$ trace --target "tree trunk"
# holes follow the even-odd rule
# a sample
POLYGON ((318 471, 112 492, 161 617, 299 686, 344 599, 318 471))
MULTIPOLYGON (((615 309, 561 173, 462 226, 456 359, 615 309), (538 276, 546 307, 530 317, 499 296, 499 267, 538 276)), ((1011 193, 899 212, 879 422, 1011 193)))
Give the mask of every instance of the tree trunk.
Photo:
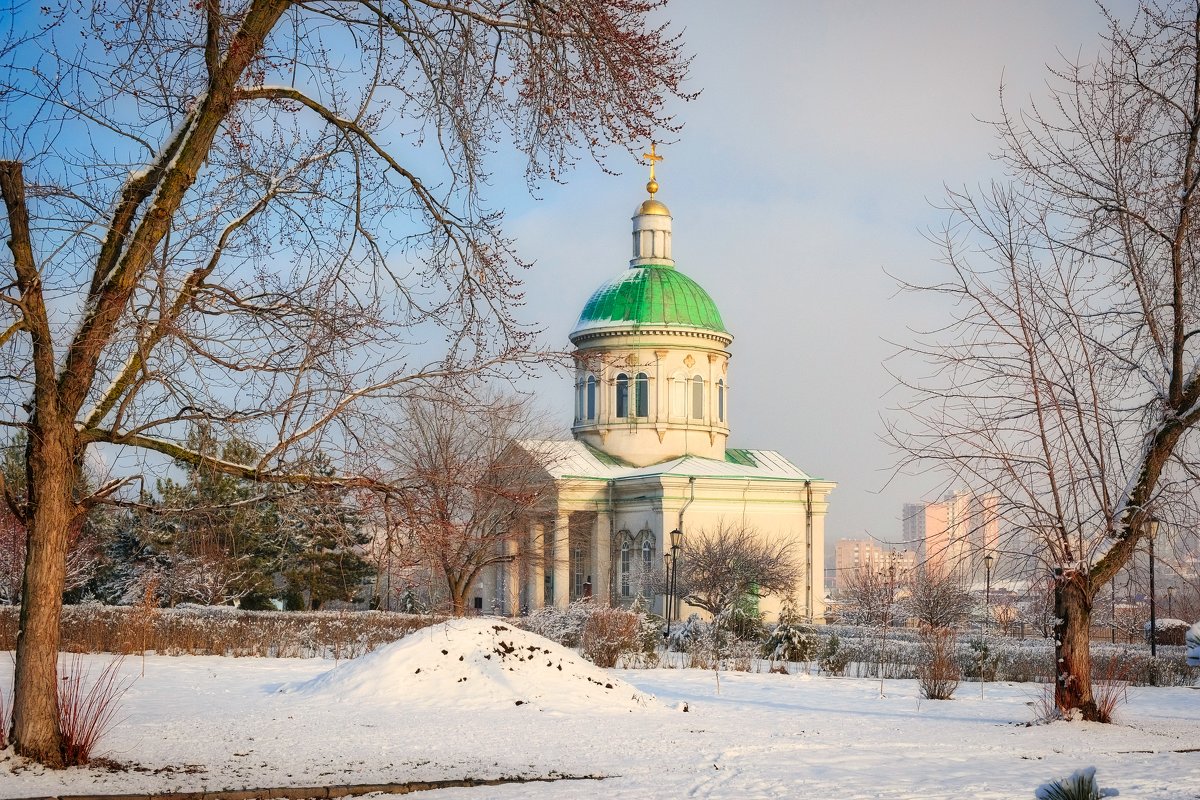
POLYGON ((68 533, 78 511, 72 497, 76 468, 74 427, 68 424, 41 424, 36 420, 31 424, 27 457, 29 507, 32 514, 27 524, 27 546, 16 654, 12 735, 16 753, 52 767, 63 767, 63 750, 59 717, 57 668, 68 533))
POLYGON ((1092 597, 1087 574, 1083 572, 1056 570, 1054 585, 1055 625, 1055 706, 1065 716, 1078 709, 1086 721, 1101 721, 1091 688, 1090 632, 1092 597))
POLYGON ((453 581, 448 581, 449 597, 451 604, 451 614, 455 617, 463 617, 467 615, 467 593, 468 586, 461 586, 453 581))

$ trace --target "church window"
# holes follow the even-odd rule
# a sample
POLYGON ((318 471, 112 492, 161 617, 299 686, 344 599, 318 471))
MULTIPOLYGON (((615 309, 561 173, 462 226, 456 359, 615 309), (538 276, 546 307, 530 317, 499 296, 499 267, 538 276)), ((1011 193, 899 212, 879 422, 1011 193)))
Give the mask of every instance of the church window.
POLYGON ((572 579, 573 587, 572 598, 579 598, 584 596, 584 561, 585 555, 583 549, 577 547, 572 549, 572 562, 573 570, 572 579))
POLYGON ((586 382, 586 419, 590 421, 596 419, 596 380, 594 376, 589 375, 586 382))
POLYGON ((647 530, 642 532, 643 536, 643 540, 641 548, 641 572, 642 594, 649 594, 650 590, 650 584, 653 566, 653 545, 651 540, 652 536, 651 532, 647 530))
POLYGON ((677 418, 683 418, 687 416, 687 395, 686 388, 687 380, 685 375, 678 374, 673 377, 672 383, 670 404, 671 412, 671 416, 677 418))
POLYGON ((692 411, 691 415, 693 419, 703 419, 704 415, 704 382, 702 377, 698 375, 692 379, 692 411))
POLYGON ((641 418, 648 417, 649 394, 648 389, 648 376, 644 373, 637 373, 635 380, 635 416, 641 418))
POLYGON ((718 396, 718 421, 723 422, 725 421, 725 415, 726 387, 722 378, 717 382, 718 396))
POLYGON ((631 559, 629 540, 622 541, 620 556, 620 589, 622 597, 631 597, 630 575, 631 559))
POLYGON ((628 410, 629 392, 629 379, 627 374, 621 372, 616 379, 616 409, 615 416, 618 418, 625 418, 629 416, 628 410))

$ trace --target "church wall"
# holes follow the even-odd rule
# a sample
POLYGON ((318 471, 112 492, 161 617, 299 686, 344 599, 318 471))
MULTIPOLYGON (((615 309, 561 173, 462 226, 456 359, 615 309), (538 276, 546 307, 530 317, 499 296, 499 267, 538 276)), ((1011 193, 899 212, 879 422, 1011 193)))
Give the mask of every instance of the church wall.
MULTIPOLYGON (((795 542, 797 558, 803 563, 808 552, 806 530, 805 500, 807 495, 803 482, 744 479, 696 479, 693 500, 692 485, 686 478, 661 478, 661 526, 657 532, 660 552, 669 551, 669 532, 679 525, 681 510, 685 560, 689 532, 715 528, 721 525, 746 523, 767 539, 785 537, 795 542)), ((812 569, 798 581, 793 591, 798 606, 803 614, 810 592, 806 591, 806 578, 811 581, 811 614, 815 621, 823 622, 825 590, 824 582, 824 521, 827 508, 827 496, 833 484, 814 480, 810 563, 812 569)), ((770 595, 762 599, 760 607, 769 620, 777 619, 783 596, 770 595)), ((622 487, 627 493, 637 491, 632 487, 622 487)), ((685 616, 697 609, 684 609, 685 616)))

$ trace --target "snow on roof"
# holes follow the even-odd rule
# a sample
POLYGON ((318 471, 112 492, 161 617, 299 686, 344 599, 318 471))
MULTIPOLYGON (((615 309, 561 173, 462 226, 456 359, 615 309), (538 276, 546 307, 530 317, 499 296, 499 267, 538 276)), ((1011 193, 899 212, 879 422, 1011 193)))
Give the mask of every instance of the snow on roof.
POLYGON ((311 698, 402 704, 405 708, 441 708, 514 709, 522 714, 531 709, 567 713, 611 710, 623 712, 660 705, 653 698, 582 658, 579 654, 539 635, 516 628, 496 618, 453 619, 415 632, 393 643, 345 663, 304 683, 285 686, 281 691, 311 698))
POLYGON ((774 450, 727 449, 725 461, 688 455, 643 467, 632 466, 576 440, 522 440, 517 444, 538 458, 554 478, 576 478, 618 480, 658 476, 785 480, 805 481, 814 479, 774 450))

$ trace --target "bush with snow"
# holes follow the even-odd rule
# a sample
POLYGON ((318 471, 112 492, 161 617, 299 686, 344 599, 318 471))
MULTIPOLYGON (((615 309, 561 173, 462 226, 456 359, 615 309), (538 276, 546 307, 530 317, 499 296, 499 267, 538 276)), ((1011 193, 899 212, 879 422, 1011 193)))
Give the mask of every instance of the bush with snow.
POLYGON ((701 619, 698 614, 692 613, 684 622, 675 624, 671 629, 667 638, 667 649, 684 653, 690 652, 699 640, 707 634, 710 624, 701 619))
POLYGON ((1197 624, 1192 625, 1185 635, 1185 643, 1187 648, 1186 659, 1189 666, 1196 667, 1200 667, 1200 622, 1195 623, 1197 624))
POLYGON ((584 629, 589 617, 597 607, 592 601, 585 599, 573 602, 564 608, 549 606, 534 611, 527 616, 514 620, 514 624, 525 630, 547 638, 566 647, 580 647, 584 629))
POLYGON ((763 654, 769 659, 789 662, 808 662, 815 659, 820 641, 814 626, 805 624, 793 597, 788 597, 782 604, 778 622, 766 637, 762 647, 763 654))
POLYGON ((831 675, 843 675, 850 661, 850 655, 842 648, 840 639, 835 631, 827 639, 819 655, 819 667, 822 672, 831 675))

